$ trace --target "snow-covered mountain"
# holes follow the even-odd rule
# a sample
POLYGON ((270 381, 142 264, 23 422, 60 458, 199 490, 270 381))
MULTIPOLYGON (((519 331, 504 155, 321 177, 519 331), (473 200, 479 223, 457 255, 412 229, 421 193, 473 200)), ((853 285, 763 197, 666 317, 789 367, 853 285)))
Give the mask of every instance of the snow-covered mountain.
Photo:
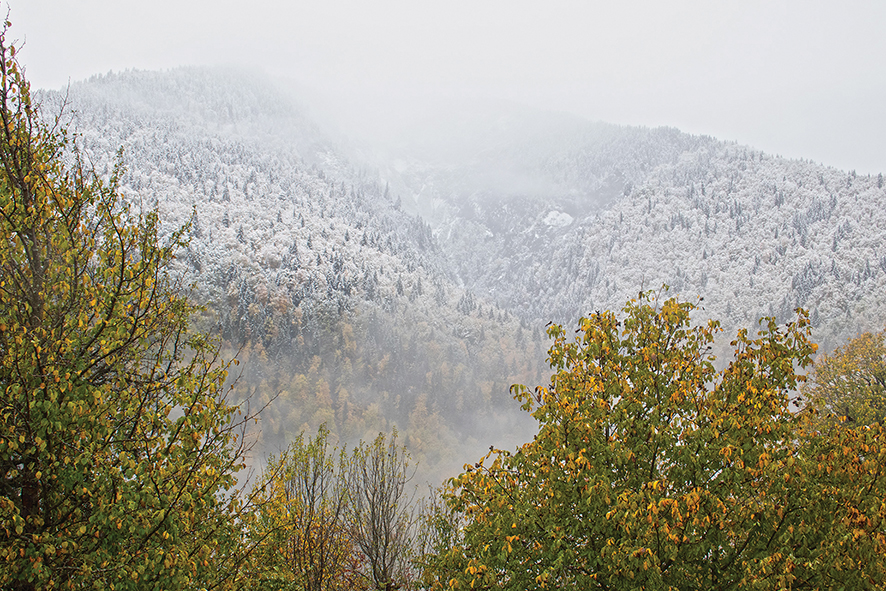
POLYGON ((436 233, 459 278, 472 291, 525 318, 569 322, 594 310, 618 308, 642 289, 656 289, 665 283, 685 298, 703 297, 708 314, 723 321, 728 333, 768 315, 786 320, 797 306, 809 308, 822 342, 829 347, 857 331, 879 327, 886 311, 886 190, 882 176, 861 176, 810 162, 774 157, 748 147, 681 133, 676 130, 620 127, 557 114, 536 113, 502 106, 499 113, 476 124, 480 137, 469 137, 454 126, 456 133, 439 141, 445 150, 400 145, 398 177, 418 209, 430 210, 436 233), (408 158, 410 147, 425 158, 408 158))
MULTIPOLYGON (((415 449, 438 463, 441 445, 500 443, 490 424, 520 440, 506 389, 511 382, 534 384, 545 380, 543 327, 548 321, 569 322, 596 309, 618 309, 639 291, 667 285, 688 300, 702 296, 707 314, 724 321, 728 334, 766 314, 786 319, 795 306, 810 308, 820 341, 830 347, 860 329, 880 327, 886 310, 886 190, 882 177, 864 177, 809 162, 777 158, 749 148, 673 130, 621 127, 504 104, 465 104, 398 123, 383 144, 359 144, 325 125, 290 94, 263 77, 239 70, 183 69, 166 72, 130 72, 101 76, 70 86, 66 100, 80 144, 100 173, 110 174, 119 147, 127 170, 120 187, 135 204, 158 209, 168 229, 192 222, 190 247, 177 261, 209 310, 203 324, 217 330, 231 350, 240 350, 248 383, 261 399, 280 394, 263 426, 267 441, 290 438, 301 429, 329 421, 344 438, 368 436, 395 423, 408 434, 415 449)), ((60 92, 41 94, 44 113, 57 112, 65 100, 60 92)))
MULTIPOLYGON (((282 99, 267 81, 226 71, 178 70, 169 73, 131 72, 98 78, 70 87, 67 100, 80 146, 100 174, 112 174, 120 147, 126 168, 119 188, 136 206, 158 210, 167 232, 190 222, 190 246, 176 258, 180 270, 195 287, 194 297, 208 306, 203 326, 219 333, 230 356, 237 353, 242 371, 241 390, 263 404, 276 397, 262 419, 262 434, 267 450, 291 439, 302 429, 328 423, 343 439, 369 438, 397 424, 416 455, 433 465, 454 460, 458 444, 489 446, 498 430, 517 438, 522 417, 508 403, 511 382, 535 383, 543 378, 544 342, 541 333, 499 306, 475 299, 459 282, 429 225, 415 214, 404 212, 378 174, 370 174, 340 156, 345 150, 311 123, 291 98, 282 99), (204 97, 204 110, 196 97, 204 97)), ((43 112, 58 111, 65 99, 59 93, 41 95, 43 112)))

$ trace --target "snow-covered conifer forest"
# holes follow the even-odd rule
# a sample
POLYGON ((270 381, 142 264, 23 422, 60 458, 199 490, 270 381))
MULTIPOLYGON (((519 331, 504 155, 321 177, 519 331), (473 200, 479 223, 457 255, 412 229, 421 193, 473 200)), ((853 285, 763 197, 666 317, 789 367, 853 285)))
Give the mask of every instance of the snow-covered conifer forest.
POLYGON ((507 391, 511 383, 538 384, 545 382, 546 322, 570 323, 594 310, 615 309, 639 292, 667 285, 686 300, 702 297, 703 312, 724 322, 726 335, 767 315, 784 322, 797 306, 809 309, 818 342, 828 350, 861 330, 881 328, 886 308, 886 189, 882 175, 862 176, 808 161, 790 160, 712 138, 687 135, 677 130, 621 127, 507 105, 455 109, 424 127, 420 123, 383 147, 349 141, 347 131, 326 126, 293 96, 265 78, 239 70, 181 69, 162 73, 137 71, 100 76, 39 97, 45 114, 66 112, 81 148, 99 170, 111 175, 116 150, 122 147, 122 190, 137 208, 158 209, 168 231, 190 222, 190 247, 176 258, 180 271, 206 309, 201 322, 221 336, 226 352, 241 359, 240 390, 257 404, 271 401, 260 426, 263 449, 276 450, 304 429, 326 424, 344 440, 368 439, 396 424, 418 460, 448 471, 477 450, 527 439, 528 424, 507 391))

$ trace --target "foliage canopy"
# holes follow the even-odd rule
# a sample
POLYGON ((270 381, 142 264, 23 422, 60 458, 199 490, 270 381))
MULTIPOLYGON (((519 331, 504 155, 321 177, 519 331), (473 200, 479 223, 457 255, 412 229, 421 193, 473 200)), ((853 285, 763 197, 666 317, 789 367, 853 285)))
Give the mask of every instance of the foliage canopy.
POLYGON ((409 489, 408 456, 404 447, 398 446, 396 430, 389 436, 380 433, 371 444, 360 442, 350 454, 329 444, 329 430, 323 425, 314 439, 307 439, 301 433, 280 456, 270 458, 268 467, 258 487, 264 497, 253 533, 258 542, 251 573, 257 589, 301 588, 318 591, 338 589, 374 589, 389 590, 410 588, 414 578, 411 566, 413 518, 409 489))
POLYGON ((878 333, 863 333, 852 339, 844 346, 817 360, 811 385, 808 391, 813 403, 821 409, 825 419, 838 420, 861 424, 883 423, 886 416, 886 330, 878 333))
POLYGON ((205 336, 189 331, 188 319, 194 309, 166 270, 182 240, 182 231, 161 246, 156 212, 141 213, 128 206, 116 189, 116 176, 104 183, 83 165, 62 127, 43 122, 6 36, 8 22, 0 38, 0 373, 0 587, 19 589, 56 588, 177 589, 199 584, 207 588, 219 587, 236 574, 238 500, 229 492, 240 463, 236 408, 225 403, 226 365, 217 363, 214 346, 205 336))
POLYGON ((804 311, 794 322, 780 326, 768 319, 754 338, 742 329, 734 341, 734 358, 719 372, 709 351, 719 324, 693 325, 690 320, 695 305, 643 295, 625 306, 623 320, 606 311, 581 320, 573 341, 560 326, 551 326, 550 364, 555 371, 550 386, 537 388, 534 394, 517 385, 513 391, 540 424, 537 436, 514 452, 495 450, 450 483, 447 502, 461 520, 437 520, 449 544, 426 558, 425 584, 432 588, 732 589, 881 588, 886 578, 886 506, 881 502, 886 492, 886 435, 878 428, 814 430, 806 415, 792 413, 792 397, 815 350, 804 311))
POLYGON ((252 572, 253 588, 270 590, 296 588, 312 591, 322 591, 351 588, 355 578, 354 545, 349 535, 347 516, 348 493, 345 480, 346 458, 344 451, 329 445, 329 430, 323 425, 314 439, 306 439, 301 433, 280 456, 269 458, 269 466, 257 488, 264 497, 253 534, 259 542, 254 556, 252 572))

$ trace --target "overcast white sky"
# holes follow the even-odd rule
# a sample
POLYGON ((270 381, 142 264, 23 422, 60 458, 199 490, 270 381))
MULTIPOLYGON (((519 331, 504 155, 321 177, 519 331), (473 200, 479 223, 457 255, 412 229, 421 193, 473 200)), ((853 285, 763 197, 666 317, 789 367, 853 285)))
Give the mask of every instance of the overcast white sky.
POLYGON ((320 91, 379 97, 385 95, 425 96, 444 95, 501 97, 609 122, 652 126, 665 125, 748 144, 772 153, 807 158, 866 174, 886 171, 886 1, 749 0, 637 1, 517 0, 7 0, 13 27, 8 37, 27 41, 21 57, 33 86, 53 88, 99 73, 130 68, 161 69, 182 65, 247 64, 296 79, 320 91))

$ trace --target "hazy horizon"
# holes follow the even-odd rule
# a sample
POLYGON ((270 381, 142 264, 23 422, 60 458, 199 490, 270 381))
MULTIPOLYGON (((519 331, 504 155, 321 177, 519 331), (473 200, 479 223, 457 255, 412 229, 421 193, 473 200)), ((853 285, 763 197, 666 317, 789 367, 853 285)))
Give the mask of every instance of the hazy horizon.
POLYGON ((730 6, 691 1, 662 4, 643 1, 610 4, 563 1, 543 6, 529 2, 454 2, 438 5, 389 0, 367 4, 344 0, 316 3, 254 2, 247 8, 231 0, 143 3, 129 0, 70 3, 59 0, 7 0, 12 27, 7 37, 25 42, 20 58, 34 87, 55 89, 93 75, 133 68, 154 70, 186 65, 245 65, 295 82, 356 116, 394 110, 386 105, 437 100, 440 96, 467 100, 506 100, 545 110, 573 113, 586 119, 624 125, 665 126, 742 144, 787 157, 808 159, 864 174, 886 172, 886 116, 881 107, 886 99, 886 74, 878 63, 886 51, 886 40, 877 29, 886 16, 886 6, 869 0, 840 5, 750 2, 730 6))

